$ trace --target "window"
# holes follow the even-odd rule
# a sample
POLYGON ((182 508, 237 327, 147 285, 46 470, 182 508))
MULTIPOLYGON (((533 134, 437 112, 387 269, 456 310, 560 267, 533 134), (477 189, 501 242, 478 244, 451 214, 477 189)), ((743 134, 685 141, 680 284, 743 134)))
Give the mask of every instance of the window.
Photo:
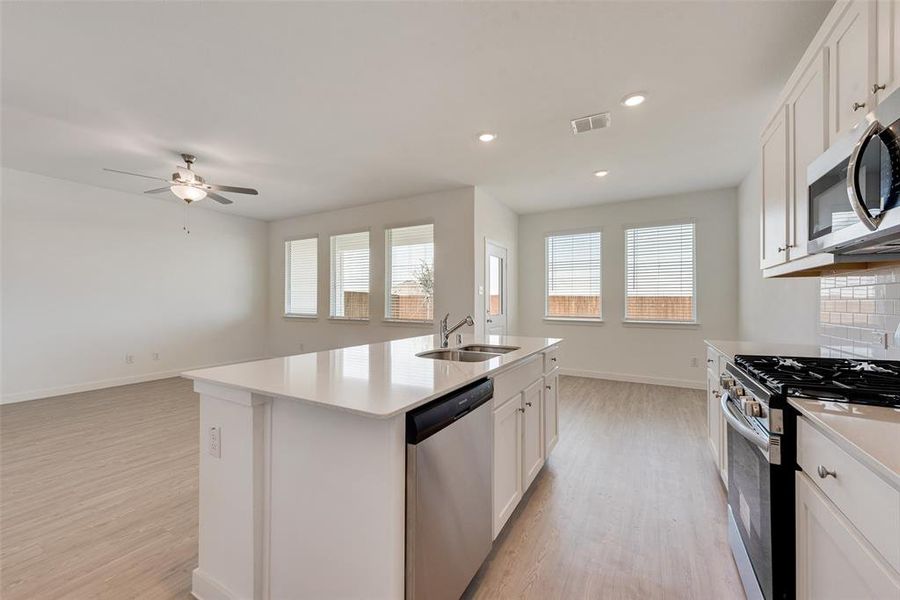
POLYGON ((434 243, 433 224, 422 225, 390 229, 386 230, 386 289, 385 318, 393 320, 432 321, 433 317, 434 285, 434 243))
POLYGON ((695 224, 687 223, 626 229, 626 320, 666 322, 696 322, 695 270, 695 224))
POLYGON ((318 237, 312 237, 304 239, 285 241, 285 307, 284 311, 286 315, 307 316, 317 316, 317 251, 318 237))
POLYGON ((330 292, 331 316, 335 318, 358 319, 369 319, 369 231, 331 236, 331 288, 330 292))
POLYGON ((545 315, 550 318, 578 318, 601 319, 601 233, 597 231, 550 235, 545 238, 546 266, 546 298, 545 315))

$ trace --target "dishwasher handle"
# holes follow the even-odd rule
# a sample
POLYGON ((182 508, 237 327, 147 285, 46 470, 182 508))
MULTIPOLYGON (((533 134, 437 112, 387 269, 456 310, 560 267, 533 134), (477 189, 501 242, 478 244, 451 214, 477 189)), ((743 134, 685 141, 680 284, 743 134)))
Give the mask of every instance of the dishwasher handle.
POLYGON ((489 379, 483 379, 463 387, 411 411, 406 416, 406 440, 408 444, 417 444, 425 440, 477 408, 492 398, 493 392, 493 381, 489 379))

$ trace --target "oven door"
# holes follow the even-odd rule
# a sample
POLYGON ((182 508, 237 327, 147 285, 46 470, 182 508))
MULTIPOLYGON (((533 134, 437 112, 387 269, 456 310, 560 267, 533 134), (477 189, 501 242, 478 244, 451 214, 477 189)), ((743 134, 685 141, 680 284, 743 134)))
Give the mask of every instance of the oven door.
POLYGON ((721 400, 721 406, 727 423, 728 471, 729 540, 738 570, 748 599, 773 600, 793 597, 793 522, 789 520, 793 510, 793 501, 786 498, 793 491, 784 487, 782 473, 787 472, 791 476, 789 465, 782 465, 782 436, 769 434, 753 419, 746 419, 726 391, 721 400))

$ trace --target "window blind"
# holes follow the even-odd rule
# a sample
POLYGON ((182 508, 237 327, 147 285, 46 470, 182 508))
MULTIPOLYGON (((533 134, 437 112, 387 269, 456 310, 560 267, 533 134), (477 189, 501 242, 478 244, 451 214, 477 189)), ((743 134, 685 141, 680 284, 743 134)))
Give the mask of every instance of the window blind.
POLYGON ((331 236, 331 281, 330 300, 332 317, 356 319, 367 319, 369 315, 369 231, 355 233, 331 236))
POLYGON ((652 321, 693 322, 696 318, 695 275, 695 227, 694 222, 670 225, 643 227, 626 229, 626 320, 652 321))
POLYGON ((387 291, 385 317, 389 319, 404 320, 429 321, 433 319, 434 263, 434 232, 433 224, 396 228, 386 230, 386 253, 389 258, 386 268, 387 291))
POLYGON ((317 312, 317 251, 318 237, 304 239, 285 242, 285 273, 286 277, 285 290, 285 314, 296 315, 315 316, 317 312))
POLYGON ((601 318, 601 235, 599 231, 580 233, 550 235, 545 238, 547 291, 545 313, 548 317, 578 317, 601 318))

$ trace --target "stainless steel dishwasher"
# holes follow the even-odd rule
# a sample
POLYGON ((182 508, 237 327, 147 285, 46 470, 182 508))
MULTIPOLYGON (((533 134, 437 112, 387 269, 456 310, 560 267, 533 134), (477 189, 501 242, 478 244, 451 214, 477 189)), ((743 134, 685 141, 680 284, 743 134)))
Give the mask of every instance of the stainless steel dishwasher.
POLYGON ((436 400, 407 414, 406 544, 406 599, 458 600, 492 548, 492 418, 490 400, 493 393, 492 380, 481 380, 436 400))

